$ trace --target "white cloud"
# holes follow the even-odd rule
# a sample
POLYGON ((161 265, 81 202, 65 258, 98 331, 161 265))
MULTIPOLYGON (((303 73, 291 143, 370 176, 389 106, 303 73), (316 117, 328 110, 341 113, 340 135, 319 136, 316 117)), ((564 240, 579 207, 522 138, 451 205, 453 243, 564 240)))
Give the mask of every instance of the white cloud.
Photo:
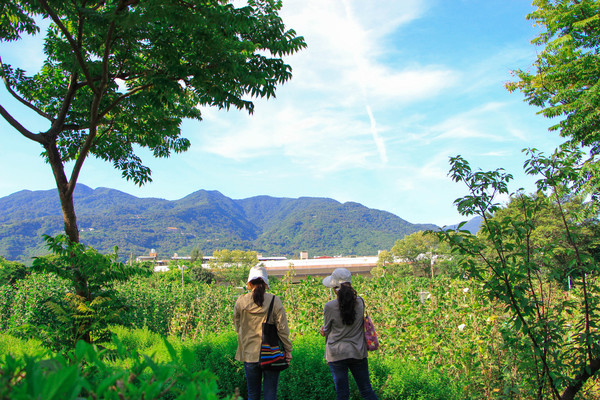
MULTIPOLYGON (((344 168, 369 168, 374 158, 385 154, 385 149, 381 147, 381 138, 375 139, 375 145, 371 139, 373 137, 372 128, 367 121, 354 118, 350 115, 344 115, 340 112, 319 112, 305 113, 296 108, 288 107, 281 109, 261 110, 251 117, 241 116, 232 119, 230 114, 225 124, 222 120, 216 130, 226 129, 227 135, 209 135, 202 150, 239 161, 251 158, 280 155, 287 157, 295 163, 316 171, 332 171, 344 168), (233 120, 237 121, 234 126, 233 120)), ((207 111, 206 120, 212 119, 211 113, 207 111)))
POLYGON ((477 138, 500 142, 506 140, 506 135, 498 131, 499 125, 489 123, 498 118, 498 114, 502 114, 503 103, 491 102, 451 117, 429 128, 437 140, 445 139, 443 140, 472 139, 477 138))
POLYGON ((220 121, 224 114, 203 110, 205 121, 213 123, 214 135, 208 135, 202 149, 223 157, 239 160, 276 154, 288 156, 294 163, 303 165, 314 171, 332 171, 355 168, 375 168, 377 164, 388 162, 385 133, 388 128, 374 116, 409 103, 431 98, 455 83, 457 74, 445 66, 425 66, 401 63, 395 66, 383 62, 377 57, 389 53, 384 38, 423 15, 427 2, 420 0, 398 2, 390 0, 375 3, 351 0, 341 2, 316 0, 298 1, 289 0, 284 3, 282 15, 287 25, 306 38, 308 48, 286 59, 293 67, 293 79, 278 90, 278 99, 274 102, 256 101, 256 112, 249 118, 232 118, 232 113, 226 113, 227 122, 220 121))

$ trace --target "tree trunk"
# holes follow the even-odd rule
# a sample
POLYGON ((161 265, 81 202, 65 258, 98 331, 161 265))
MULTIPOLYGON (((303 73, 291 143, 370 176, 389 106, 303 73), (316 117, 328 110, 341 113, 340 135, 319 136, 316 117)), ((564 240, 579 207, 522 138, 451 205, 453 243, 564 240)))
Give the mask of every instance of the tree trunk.
POLYGON ((79 235, 73 201, 73 197, 75 182, 68 181, 64 171, 64 166, 54 140, 51 140, 44 144, 49 163, 52 169, 58 192, 63 216, 65 232, 69 239, 73 242, 79 243, 79 235))
POLYGON ((63 217, 64 225, 64 230, 69 239, 73 242, 79 243, 79 232, 77 224, 77 218, 75 213, 73 197, 73 193, 68 193, 65 189, 58 188, 59 195, 63 217))
MULTIPOLYGON (((63 216, 65 234, 72 242, 79 243, 79 233, 73 198, 75 182, 68 182, 64 170, 64 166, 54 142, 44 145, 48 156, 48 161, 51 166, 55 179, 63 216)), ((79 268, 72 266, 73 282, 75 290, 75 294, 87 301, 91 301, 91 296, 89 290, 88 280, 79 268)), ((81 339, 88 343, 91 342, 90 332, 86 330, 81 339)))
POLYGON ((589 364, 589 374, 587 370, 585 370, 576 377, 574 383, 567 387, 561 396, 559 400, 573 400, 578 392, 580 391, 584 384, 590 377, 594 376, 596 372, 600 370, 600 358, 596 358, 591 360, 589 364))

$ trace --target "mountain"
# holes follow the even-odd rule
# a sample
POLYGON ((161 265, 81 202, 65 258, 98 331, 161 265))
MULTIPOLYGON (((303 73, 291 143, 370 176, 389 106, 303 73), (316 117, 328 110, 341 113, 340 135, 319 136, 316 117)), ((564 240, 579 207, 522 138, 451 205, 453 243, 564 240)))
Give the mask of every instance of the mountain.
MULTIPOLYGON (((465 230, 468 231, 473 234, 477 234, 483 222, 483 219, 479 216, 477 216, 467 221, 466 222, 461 228, 461 230, 465 230)), ((453 225, 445 227, 445 229, 450 230, 455 230, 458 228, 459 224, 455 224, 457 225, 453 225)))
MULTIPOLYGON (((81 241, 104 253, 111 252, 116 245, 123 258, 145 254, 155 248, 160 257, 170 257, 173 253, 188 254, 196 245, 205 255, 219 249, 233 249, 254 250, 265 255, 295 256, 300 251, 308 251, 311 256, 324 255, 376 255, 378 250, 391 248, 395 241, 408 234, 421 230, 439 228, 431 224, 412 224, 388 212, 372 209, 353 202, 341 203, 333 199, 305 197, 295 199, 259 196, 238 200, 231 199, 217 191, 199 190, 181 199, 172 201, 155 198, 140 198, 109 188, 92 189, 80 183, 73 194, 81 241)), ((29 263, 32 257, 47 253, 41 236, 62 234, 63 224, 57 190, 42 191, 22 191, 0 198, 0 256, 29 263)))

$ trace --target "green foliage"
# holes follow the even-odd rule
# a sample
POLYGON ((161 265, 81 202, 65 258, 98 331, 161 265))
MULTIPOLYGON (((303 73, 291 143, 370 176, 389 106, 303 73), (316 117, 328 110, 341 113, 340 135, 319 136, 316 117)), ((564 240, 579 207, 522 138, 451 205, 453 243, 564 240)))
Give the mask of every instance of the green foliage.
POLYGON ((210 271, 201 266, 196 265, 191 268, 189 272, 191 280, 198 282, 205 283, 209 284, 215 281, 215 275, 210 271))
POLYGON ((124 305, 119 299, 114 289, 114 283, 123 282, 136 275, 146 275, 150 273, 147 269, 130 266, 117 262, 117 255, 107 256, 100 254, 94 249, 79 243, 72 242, 65 235, 60 235, 55 238, 46 236, 45 240, 53 255, 36 259, 33 264, 33 270, 53 274, 69 282, 74 290, 66 292, 60 301, 48 300, 45 305, 62 325, 59 337, 48 334, 52 341, 51 345, 55 347, 74 346, 78 340, 83 339, 89 342, 101 342, 107 340, 110 336, 110 332, 107 327, 124 310, 124 305))
POLYGON ((240 292, 232 286, 220 286, 190 281, 183 289, 180 281, 171 281, 162 279, 137 277, 121 284, 117 287, 121 301, 127 305, 126 311, 121 314, 117 322, 127 327, 138 328, 148 327, 151 331, 166 335, 170 332, 184 338, 202 335, 208 332, 220 332, 230 327, 233 304, 240 292))
POLYGON ((449 400, 468 399, 470 396, 461 393, 458 385, 445 375, 439 369, 430 369, 424 368, 415 363, 402 363, 392 359, 379 360, 382 365, 376 365, 374 369, 378 374, 385 373, 384 377, 385 379, 380 399, 425 400, 449 400))
MULTIPOLYGON (((36 342, 19 342, 27 351, 16 354, 0 346, 0 356, 17 366, 25 364, 29 366, 13 393, 21 389, 21 385, 34 384, 41 388, 47 386, 34 373, 40 372, 42 377, 52 380, 67 374, 76 375, 58 384, 57 391, 63 394, 80 386, 79 396, 92 392, 100 398, 117 398, 118 393, 124 398, 131 398, 145 389, 158 390, 172 384, 172 389, 159 398, 173 398, 180 394, 184 398, 204 398, 193 397, 188 386, 192 378, 211 377, 210 370, 216 377, 216 384, 211 384, 208 392, 217 395, 213 398, 228 398, 233 392, 246 396, 246 387, 243 365, 233 359, 237 345, 237 336, 231 329, 218 335, 211 333, 198 339, 181 342, 172 338, 167 340, 144 329, 132 330, 119 327, 111 327, 117 335, 104 351, 82 343, 66 357, 61 356, 49 357, 46 351, 36 346, 36 342), (148 386, 150 382, 154 382, 154 386, 148 386), (117 384, 121 379, 124 385, 117 384)), ((382 400, 415 399, 465 400, 471 397, 459 394, 459 387, 436 369, 429 370, 425 366, 391 357, 371 355, 369 359, 372 382, 382 400)), ((280 375, 278 398, 285 400, 299 399, 318 400, 335 397, 335 390, 329 369, 323 357, 325 341, 319 334, 313 332, 294 339, 294 352, 290 368, 280 375)), ((356 386, 352 384, 351 399, 360 398, 356 386)), ((4 334, 1 338, 17 344, 10 336, 4 334)))
MULTIPOLYGON (((107 399, 162 399, 169 398, 215 400, 219 398, 216 377, 206 370, 195 370, 188 367, 189 363, 193 361, 194 355, 186 349, 178 353, 166 340, 164 344, 169 354, 169 360, 162 362, 156 361, 151 357, 126 349, 118 339, 114 338, 115 350, 101 350, 80 340, 72 352, 45 359, 27 356, 16 358, 10 355, 6 355, 0 368, 0 398, 21 399, 39 398, 44 399, 74 400, 89 397, 107 399)), ((232 400, 237 400, 237 396, 227 397, 232 400)))
POLYGON ((214 274, 217 281, 230 284, 235 286, 240 285, 244 286, 250 269, 258 263, 257 252, 255 251, 229 250, 225 249, 223 250, 215 251, 209 263, 209 267, 214 274))
POLYGON ((450 251, 449 246, 445 243, 440 241, 438 237, 433 233, 428 231, 418 231, 397 240, 392 248, 390 252, 394 260, 399 259, 403 262, 410 262, 414 276, 435 276, 437 268, 436 265, 438 257, 441 262, 442 257, 447 256, 450 251))
POLYGON ((167 157, 173 152, 186 151, 190 141, 180 137, 180 125, 183 118, 202 119, 197 105, 244 109, 252 113, 254 104, 247 97, 273 97, 276 86, 291 78, 291 68, 281 57, 298 51, 307 45, 293 30, 287 30, 278 14, 281 7, 280 2, 255 2, 241 9, 219 1, 195 3, 169 2, 119 3, 111 0, 99 6, 81 2, 71 8, 58 1, 51 1, 44 7, 30 6, 28 2, 18 1, 9 10, 9 30, 0 30, 0 41, 17 40, 23 31, 40 31, 36 21, 49 20, 51 24, 44 41, 44 50, 47 60, 42 70, 30 77, 22 70, 3 63, 1 73, 11 93, 47 119, 52 129, 39 135, 28 133, 6 113, 1 113, 13 127, 29 138, 41 143, 44 137, 48 141, 45 155, 55 168, 57 160, 81 163, 88 153, 112 163, 127 178, 141 184, 150 180, 150 171, 134 153, 134 144, 151 150, 155 157, 167 157), (172 27, 167 32, 162 26, 172 27))
POLYGON ((17 262, 8 261, 0 256, 0 286, 7 284, 14 284, 17 280, 22 279, 30 272, 25 265, 17 262))
POLYGON ((69 327, 62 321, 56 318, 52 313, 49 304, 62 304, 65 300, 65 294, 73 290, 68 281, 59 277, 55 274, 48 274, 34 272, 17 283, 15 292, 12 296, 12 304, 3 307, 5 312, 2 316, 3 324, 11 332, 17 336, 26 338, 33 337, 39 338, 48 346, 53 346, 62 343, 67 343, 69 339, 69 327))
POLYGON ((468 257, 461 259, 472 277, 483 283, 484 292, 491 298, 501 302, 511 314, 510 329, 501 331, 506 343, 512 343, 515 349, 516 367, 524 378, 507 389, 513 392, 528 386, 538 399, 549 398, 572 399, 600 368, 600 322, 596 311, 599 305, 598 265, 590 249, 590 225, 597 226, 598 175, 596 169, 589 169, 589 165, 595 165, 593 160, 582 164, 583 152, 565 147, 548 158, 532 150, 525 165, 526 173, 539 176, 537 196, 526 196, 521 193, 513 194, 512 205, 505 209, 495 201, 495 196, 508 194, 508 183, 512 177, 501 170, 473 172, 467 162, 459 156, 451 159, 451 175, 454 181, 464 182, 470 194, 455 201, 462 215, 476 214, 484 218, 484 226, 477 237, 465 231, 441 233, 456 253, 468 257), (564 293, 555 281, 570 276, 574 287, 569 291, 564 293), (588 197, 591 201, 583 203, 579 199, 588 197), (556 261, 568 262, 566 266, 556 261))
POLYGON ((541 108, 540 113, 550 118, 563 117, 551 130, 560 130, 561 135, 568 138, 575 143, 592 146, 594 154, 599 152, 600 128, 600 115, 598 111, 600 96, 600 71, 597 67, 600 62, 600 0, 536 0, 532 3, 538 8, 527 17, 542 29, 532 43, 542 47, 533 66, 533 72, 526 70, 519 70, 512 72, 518 77, 518 81, 507 84, 507 88, 512 91, 517 89, 523 92, 528 103, 541 108))

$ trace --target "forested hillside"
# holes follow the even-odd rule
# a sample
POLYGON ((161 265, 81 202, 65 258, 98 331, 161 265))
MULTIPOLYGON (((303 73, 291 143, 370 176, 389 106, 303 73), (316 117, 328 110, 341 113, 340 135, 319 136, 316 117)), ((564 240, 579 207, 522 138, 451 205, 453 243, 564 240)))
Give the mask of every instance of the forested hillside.
MULTIPOLYGON (((140 198, 109 188, 92 189, 79 184, 75 193, 75 206, 78 211, 78 224, 83 242, 103 252, 111 251, 117 245, 122 257, 142 255, 154 248, 162 258, 176 253, 187 254, 196 246, 206 255, 218 249, 234 249, 255 250, 262 254, 293 256, 303 249, 311 255, 327 255, 376 254, 379 249, 389 249, 397 239, 419 230, 437 228, 431 224, 412 224, 388 212, 371 209, 357 203, 341 203, 333 199, 304 197, 296 199, 261 196, 238 200, 231 199, 216 191, 200 190, 176 201, 153 198, 140 198)), ((62 218, 56 190, 42 191, 21 191, 0 199, 0 255, 8 259, 28 262, 33 256, 47 253, 43 246, 42 234, 55 235, 63 231, 62 218)))

